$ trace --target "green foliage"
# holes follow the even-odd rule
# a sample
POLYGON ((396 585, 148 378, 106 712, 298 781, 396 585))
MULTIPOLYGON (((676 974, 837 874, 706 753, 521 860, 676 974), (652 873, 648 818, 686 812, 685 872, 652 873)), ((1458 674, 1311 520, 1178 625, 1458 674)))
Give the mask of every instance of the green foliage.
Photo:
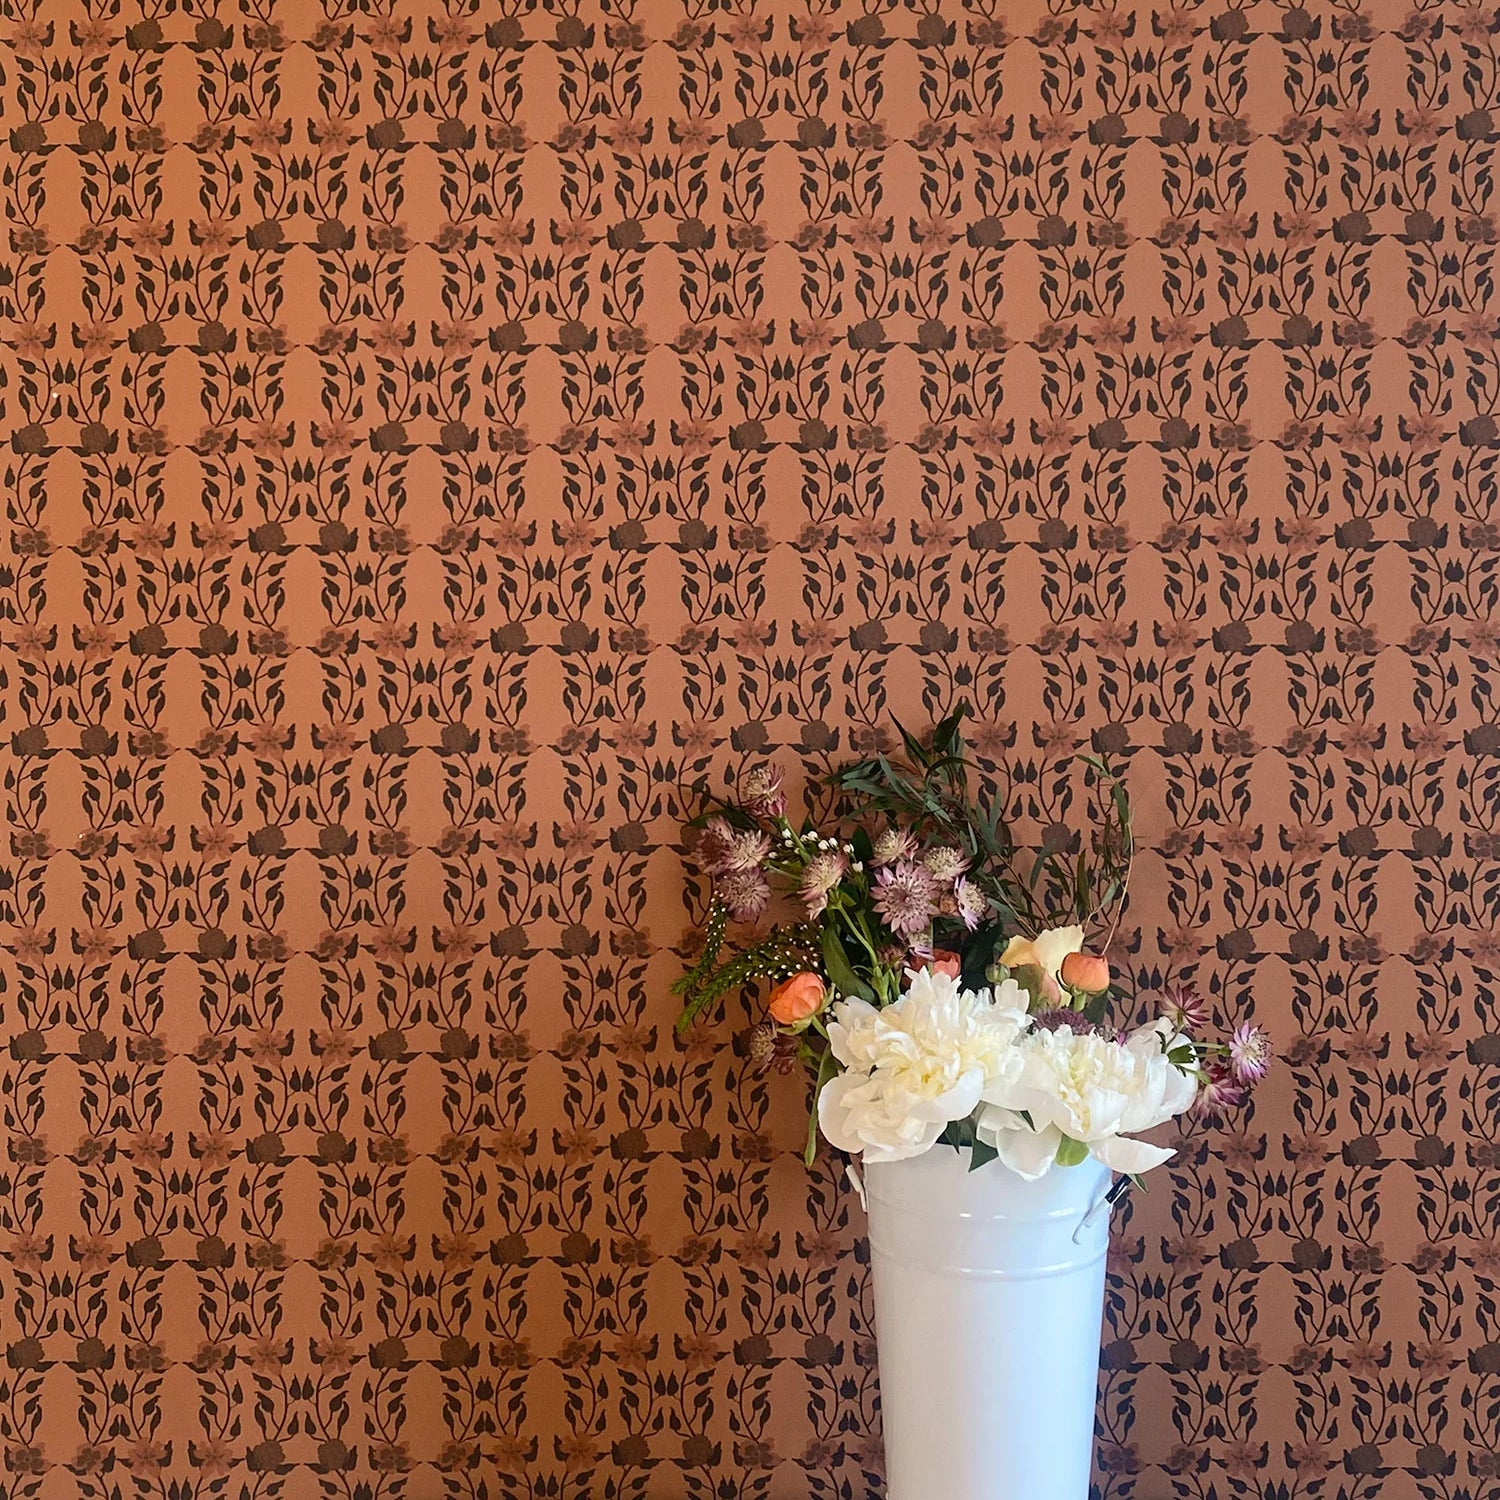
POLYGON ((815 928, 799 927, 789 929, 775 928, 757 944, 715 967, 719 944, 713 944, 713 953, 673 984, 672 993, 683 999, 683 1006, 675 1025, 679 1034, 686 1032, 701 1015, 715 1006, 726 995, 738 991, 757 981, 779 981, 798 971, 822 972, 815 928))
POLYGON ((852 817, 866 817, 872 810, 908 827, 925 842, 961 848, 975 869, 1009 862, 1015 851, 997 809, 983 812, 969 796, 967 780, 970 763, 965 759, 959 726, 969 709, 962 703, 933 730, 931 744, 926 746, 900 724, 896 725, 907 754, 904 761, 896 761, 883 754, 842 767, 832 775, 831 784, 841 795, 841 811, 852 817))
POLYGON ((939 1139, 939 1143, 947 1145, 956 1150, 968 1149, 970 1153, 968 1170, 972 1171, 997 1158, 998 1154, 993 1146, 979 1138, 972 1120, 966 1119, 948 1123, 939 1139))
POLYGON ((1088 1157, 1088 1148, 1086 1144, 1064 1135, 1058 1147, 1055 1159, 1056 1165, 1064 1167, 1080 1165, 1088 1157))
POLYGON ((822 971, 834 990, 842 996, 858 998, 870 1002, 876 1001, 875 990, 855 973, 836 927, 829 923, 823 927, 821 937, 822 971))
MULTIPOLYGON (((704 931, 704 945, 697 963, 672 985, 672 994, 680 996, 694 997, 714 971, 727 929, 728 914, 721 902, 711 899, 704 931)), ((677 1029, 683 1029, 680 1017, 677 1029)))
POLYGON ((897 724, 905 755, 897 760, 883 754, 844 766, 831 777, 844 815, 859 818, 874 812, 913 831, 922 842, 955 846, 968 857, 972 878, 988 899, 992 917, 971 935, 953 921, 935 936, 938 946, 953 946, 961 953, 963 982, 978 988, 1002 941, 1017 932, 1032 934, 1075 918, 1086 926, 1099 924, 1124 898, 1133 851, 1131 807, 1124 784, 1105 757, 1081 756, 1098 808, 1094 835, 1071 860, 1059 851, 1039 850, 1024 877, 1017 869, 1019 849, 998 807, 980 808, 969 793, 968 776, 973 764, 966 758, 961 730, 969 706, 962 702, 933 729, 929 745, 897 724))
POLYGON ((836 1075, 838 1068, 831 1048, 825 1045, 819 1057, 809 1113, 808 1128, 804 1151, 804 1160, 808 1168, 812 1166, 816 1157, 818 1133, 818 1101, 825 1084, 836 1075))
MULTIPOLYGON (((1071 860, 1060 852, 1043 850, 1037 856, 1027 880, 1029 890, 1039 892, 1044 910, 1056 913, 1070 908, 1084 927, 1101 924, 1112 911, 1117 913, 1126 895, 1134 850, 1132 809, 1123 779, 1116 773, 1106 757, 1079 756, 1086 771, 1097 808, 1092 839, 1082 841, 1078 854, 1071 860)), ((1062 919, 1053 915, 1050 925, 1057 925, 1062 919)))

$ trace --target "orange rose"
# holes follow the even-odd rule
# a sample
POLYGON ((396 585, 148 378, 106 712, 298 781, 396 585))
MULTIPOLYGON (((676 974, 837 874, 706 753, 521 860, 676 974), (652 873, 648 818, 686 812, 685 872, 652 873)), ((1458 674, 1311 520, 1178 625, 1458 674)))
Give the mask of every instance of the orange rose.
POLYGON ((1067 955, 1061 965, 1060 976, 1064 984, 1076 991, 1091 995, 1101 993, 1109 988, 1111 978, 1109 966, 1105 958, 1081 950, 1067 955))
POLYGON ((794 1026, 807 1021, 822 1009, 827 999, 827 991, 821 976, 811 972, 803 972, 792 976, 773 989, 768 999, 768 1011, 773 1020, 784 1026, 794 1026))
POLYGON ((929 959, 919 966, 955 979, 961 975, 961 960, 960 955, 950 950, 934 949, 929 959))

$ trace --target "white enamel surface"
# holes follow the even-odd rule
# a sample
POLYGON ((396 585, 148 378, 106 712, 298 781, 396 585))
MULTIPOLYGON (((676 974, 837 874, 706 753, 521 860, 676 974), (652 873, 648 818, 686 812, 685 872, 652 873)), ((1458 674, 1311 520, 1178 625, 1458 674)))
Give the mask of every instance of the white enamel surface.
POLYGON ((1110 1212, 1104 1201, 1112 1174, 1092 1159, 1029 1183, 995 1160, 969 1174, 968 1155, 941 1145, 920 1158, 865 1167, 887 1469, 887 1500, 1088 1500, 1110 1212))

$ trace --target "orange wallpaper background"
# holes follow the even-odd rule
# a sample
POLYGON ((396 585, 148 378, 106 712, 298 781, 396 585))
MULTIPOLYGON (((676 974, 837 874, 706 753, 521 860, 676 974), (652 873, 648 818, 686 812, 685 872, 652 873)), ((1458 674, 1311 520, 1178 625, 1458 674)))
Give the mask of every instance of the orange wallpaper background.
POLYGON ((1132 4, 660 0, 9 1, 0 20, 0 482, 4 844, 0 867, 0 1488, 18 1497, 865 1497, 878 1482, 878 1403, 854 1204, 831 1162, 803 1174, 799 1081, 753 1077, 731 1043, 749 1008, 678 1047, 668 993, 701 892, 684 885, 678 824, 688 789, 771 755, 795 780, 967 696, 996 792, 1047 838, 1076 826, 1072 752, 1105 748, 1130 764, 1145 845, 1119 960, 1140 989, 1188 975, 1275 1028, 1283 1061, 1238 1131, 1185 1138, 1179 1165, 1120 1216, 1099 1415, 1104 1496, 1477 1500, 1500 1485, 1500 1038, 1494 986, 1500 882, 1495 151, 1500 40, 1491 3, 1132 4))

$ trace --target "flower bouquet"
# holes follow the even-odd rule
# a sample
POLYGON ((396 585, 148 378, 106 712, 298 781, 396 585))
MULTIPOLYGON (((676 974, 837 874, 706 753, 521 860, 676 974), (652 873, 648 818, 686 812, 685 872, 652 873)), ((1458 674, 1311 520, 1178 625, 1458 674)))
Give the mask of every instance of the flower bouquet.
POLYGON ((902 730, 904 757, 881 756, 842 767, 830 778, 838 816, 826 829, 790 821, 779 777, 767 767, 749 773, 740 799, 713 802, 698 819, 697 858, 713 882, 704 945, 695 966, 677 983, 683 1030, 727 994, 753 983, 770 983, 766 1020, 751 1037, 751 1055, 763 1063, 801 1061, 815 1078, 807 1160, 815 1153, 817 1126, 833 1146, 871 1164, 915 1157, 940 1143, 969 1148, 971 1169, 995 1157, 1028 1180, 1088 1158, 1134 1178, 1173 1154, 1138 1137, 1191 1109, 1218 1114, 1237 1106, 1266 1070, 1270 1050, 1263 1030, 1246 1022, 1223 1044, 1205 1040, 1206 1008, 1193 988, 1179 984, 1156 997, 1155 1011, 1122 1028, 1111 1016, 1108 948, 1128 884, 1133 848, 1130 802, 1107 761, 1084 757, 1101 812, 1094 836, 1075 851, 1048 846, 1024 862, 1004 823, 971 801, 961 735, 962 705, 924 743, 902 730), (726 958, 729 926, 758 923, 780 894, 789 916, 726 958))
POLYGON ((696 855, 712 886, 701 954, 678 983, 681 1030, 748 985, 767 985, 766 1018, 749 1036, 749 1054, 761 1066, 806 1067, 813 1080, 806 1160, 815 1159, 818 1133, 859 1165, 852 1172, 869 1209, 890 1497, 1039 1495, 1061 1500, 1086 1494, 1112 1176, 1135 1181, 1174 1153, 1142 1136, 1189 1111, 1218 1115, 1240 1104, 1270 1062, 1267 1033, 1247 1021, 1221 1042, 1206 1038, 1207 1006, 1189 985, 1139 1000, 1134 1018, 1114 1015, 1109 951, 1129 883, 1133 849, 1130 798, 1106 759, 1083 759, 1096 812, 1090 837, 1053 832, 1037 852, 1022 851, 997 811, 980 809, 969 792, 960 706, 924 740, 900 729, 902 751, 841 766, 827 783, 828 819, 792 821, 778 774, 764 766, 748 773, 737 798, 709 800, 698 819, 696 855), (979 1393, 970 1412, 954 1388, 979 1393))

